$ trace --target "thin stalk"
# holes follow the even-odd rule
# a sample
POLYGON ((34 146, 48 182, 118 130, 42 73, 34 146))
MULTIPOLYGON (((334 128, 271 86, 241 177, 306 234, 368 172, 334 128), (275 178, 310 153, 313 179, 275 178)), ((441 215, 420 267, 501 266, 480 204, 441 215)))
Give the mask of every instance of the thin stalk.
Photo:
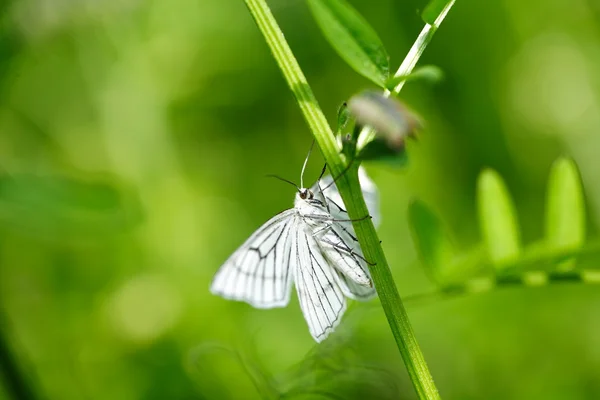
MULTIPOLYGON (((394 281, 374 226, 370 219, 352 222, 366 259, 374 262, 374 267, 370 267, 371 274, 390 327, 415 389, 420 399, 438 399, 439 395, 417 341, 394 281)), ((328 164, 333 176, 339 176, 346 168, 346 161, 340 150, 333 133, 300 67, 284 37, 265 0, 245 0, 246 4, 255 20, 299 105, 302 112, 328 164)), ((350 218, 358 219, 368 214, 358 178, 357 166, 347 171, 336 183, 350 218)))
MULTIPOLYGON (((433 24, 426 23, 424 27, 407 54, 405 58, 396 72, 394 77, 410 75, 417 64, 424 51, 431 41, 435 33, 456 1, 450 0, 435 20, 433 24)), ((374 130, 369 127, 364 127, 360 134, 357 146, 359 150, 372 140, 375 134, 374 130)), ((400 92, 407 80, 401 80, 393 91, 385 90, 383 95, 388 98, 393 92, 396 96, 400 92)))
POLYGON ((538 288, 569 285, 577 284, 582 285, 600 285, 600 271, 596 270, 582 270, 580 271, 572 271, 565 273, 559 271, 551 273, 544 271, 530 271, 526 273, 518 275, 508 275, 477 278, 472 279, 461 284, 450 285, 428 292, 410 295, 405 297, 404 302, 413 305, 424 305, 436 302, 442 300, 449 300, 488 293, 495 291, 516 288, 538 288), (534 279, 530 279, 534 273, 534 279))

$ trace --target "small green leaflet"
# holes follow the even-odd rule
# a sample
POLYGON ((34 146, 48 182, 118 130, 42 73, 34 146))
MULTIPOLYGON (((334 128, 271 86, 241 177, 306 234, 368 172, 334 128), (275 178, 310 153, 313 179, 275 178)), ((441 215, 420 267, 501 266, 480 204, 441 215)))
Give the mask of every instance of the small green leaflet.
POLYGON ((479 207, 479 218, 484 238, 483 246, 479 245, 468 251, 455 253, 448 240, 439 218, 420 201, 413 202, 409 209, 409 220, 415 244, 424 267, 433 278, 438 288, 433 292, 417 295, 406 300, 420 301, 454 297, 517 286, 537 286, 574 283, 587 284, 600 284, 600 240, 586 242, 584 194, 577 166, 573 160, 564 157, 554 162, 548 183, 545 238, 522 248, 517 220, 511 198, 501 177, 493 170, 484 170, 478 179, 477 196, 479 207))
POLYGON ((482 172, 478 180, 477 190, 480 225, 489 254, 492 263, 498 266, 518 258, 521 251, 520 232, 513 203, 505 184, 499 174, 495 171, 489 169, 482 172))
POLYGON ((555 162, 551 170, 548 186, 546 212, 546 239, 549 246, 557 250, 581 248, 585 240, 586 228, 586 216, 582 185, 577 167, 572 159, 562 158, 555 162))
POLYGON ((419 255, 424 265, 435 282, 444 282, 445 268, 451 265, 456 255, 454 247, 436 214, 431 211, 423 202, 416 200, 409 205, 408 218, 411 229, 412 236, 419 255))
POLYGON ((343 102, 338 109, 337 120, 337 124, 336 133, 339 134, 345 129, 350 119, 350 112, 349 110, 346 102, 343 102))
POLYGON ((438 216, 423 202, 419 200, 415 200, 409 205, 408 218, 411 234, 420 258, 427 273, 434 282, 443 287, 461 282, 481 272, 480 266, 485 262, 482 248, 478 246, 467 252, 459 252, 453 243, 451 236, 438 216))
POLYGON ((434 65, 427 65, 417 68, 411 73, 407 75, 401 75, 392 77, 388 80, 387 85, 388 90, 393 91, 396 86, 402 82, 406 81, 421 80, 427 82, 434 83, 438 82, 442 80, 444 76, 443 71, 438 67, 434 65))
POLYGON ((308 0, 309 7, 324 36, 336 51, 354 70, 384 89, 389 76, 389 57, 383 45, 376 32, 353 7, 344 0, 308 0))

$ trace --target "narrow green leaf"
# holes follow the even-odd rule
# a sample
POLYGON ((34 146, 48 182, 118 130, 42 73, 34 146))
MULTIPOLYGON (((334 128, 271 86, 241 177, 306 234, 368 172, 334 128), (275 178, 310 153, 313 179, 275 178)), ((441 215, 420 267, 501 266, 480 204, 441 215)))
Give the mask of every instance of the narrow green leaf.
POLYGON ((487 169, 481 173, 478 180, 477 195, 480 225, 491 261, 495 266, 500 266, 517 258, 521 251, 520 232, 517 218, 512 200, 504 182, 497 172, 487 169))
POLYGON ((440 283, 444 283, 448 281, 449 275, 453 275, 455 271, 449 271, 448 268, 453 265, 456 253, 454 246, 442 223, 435 213, 428 208, 423 202, 416 200, 409 204, 408 217, 412 235, 417 251, 428 273, 435 282, 440 283))
POLYGON ((336 134, 340 134, 345 127, 346 127, 350 119, 350 112, 349 110, 346 102, 343 102, 338 109, 337 120, 337 125, 336 134))
POLYGON ((442 69, 434 65, 426 65, 421 67, 417 68, 411 73, 407 75, 401 75, 392 77, 387 81, 386 85, 389 91, 393 91, 396 86, 400 83, 404 81, 421 80, 432 83, 435 83, 440 81, 444 78, 444 74, 442 69))
POLYGON ((389 75, 389 57, 383 45, 376 32, 353 7, 344 0, 308 0, 309 7, 316 21, 325 37, 340 56, 357 72, 379 86, 384 87, 389 75))
POLYGON ((562 158, 555 162, 551 170, 548 184, 546 212, 546 239, 551 248, 558 250, 581 248, 585 240, 586 228, 586 216, 583 191, 579 173, 576 165, 572 159, 562 158))
POLYGON ((422 13, 421 16, 424 22, 433 25, 437 17, 441 14, 444 9, 451 1, 447 0, 431 0, 422 13))

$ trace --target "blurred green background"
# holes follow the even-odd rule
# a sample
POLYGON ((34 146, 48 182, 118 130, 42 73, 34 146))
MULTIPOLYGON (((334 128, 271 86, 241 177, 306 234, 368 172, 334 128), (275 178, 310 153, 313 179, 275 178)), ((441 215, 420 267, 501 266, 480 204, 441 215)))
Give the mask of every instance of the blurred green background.
MULTIPOLYGON (((315 348, 294 295, 288 308, 262 311, 210 295, 208 289, 212 276, 228 255, 264 221, 292 204, 294 193, 288 186, 263 176, 272 172, 296 181, 312 136, 242 0, 52 0, 6 0, 0 3, 0 264, 1 332, 8 349, 37 399, 250 399, 262 396, 247 373, 272 380, 278 388, 311 398, 329 393, 331 398, 415 398, 414 393, 378 302, 353 305, 335 334, 315 348)), ((476 177, 483 167, 498 169, 514 196, 526 244, 538 240, 543 234, 544 197, 549 166, 558 155, 571 155, 580 166, 590 217, 589 237, 595 235, 600 216, 600 4, 595 0, 458 1, 424 55, 423 63, 440 65, 447 77, 439 84, 408 83, 401 97, 425 119, 427 128, 418 142, 410 147, 410 165, 402 170, 375 164, 366 167, 380 188, 383 222, 379 232, 402 296, 432 289, 415 255, 406 220, 408 200, 418 197, 436 210, 450 227, 458 244, 466 250, 480 243, 474 199, 476 177)), ((591 284, 513 290, 426 304, 406 304, 418 339, 444 399, 587 399, 600 397, 600 292, 591 284)), ((370 84, 347 67, 324 41, 302 0, 271 0, 270 5, 330 121, 334 122, 338 104, 370 84)), ((397 67, 420 30, 424 0, 350 1, 377 30, 391 56, 391 65, 397 67)), ((306 176, 316 177, 323 163, 313 156, 306 176)), ((0 379, 0 398, 12 399, 9 382, 0 379)))

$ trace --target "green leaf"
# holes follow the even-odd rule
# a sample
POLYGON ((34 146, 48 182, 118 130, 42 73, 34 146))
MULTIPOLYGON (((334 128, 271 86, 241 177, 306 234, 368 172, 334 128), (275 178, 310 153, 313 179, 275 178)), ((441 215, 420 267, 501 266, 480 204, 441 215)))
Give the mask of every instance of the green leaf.
POLYGON ((380 39, 374 30, 355 9, 344 0, 308 0, 309 7, 316 21, 325 37, 340 56, 357 72, 379 86, 384 87, 389 75, 389 57, 380 39))
POLYGON ((84 180, 60 176, 41 176, 29 174, 0 176, 0 225, 17 230, 28 235, 45 238, 52 238, 69 236, 79 238, 87 236, 110 235, 130 228, 141 221, 141 208, 136 196, 113 182, 102 180, 84 180))
POLYGON ((437 17, 441 14, 444 9, 451 1, 447 0, 431 0, 422 13, 421 16, 424 22, 433 25, 437 17))
POLYGON ((549 246, 555 250, 574 249, 581 247, 585 241, 586 227, 586 216, 583 191, 579 173, 576 165, 573 160, 566 158, 561 158, 554 163, 550 173, 547 195, 546 214, 546 239, 549 246))
POLYGON ((442 80, 444 76, 442 69, 436 66, 432 65, 426 65, 421 67, 417 68, 411 73, 407 75, 401 75, 392 77, 387 81, 386 85, 389 91, 393 91, 396 86, 400 83, 404 81, 421 80, 432 83, 438 82, 442 80))
POLYGON ((423 202, 416 200, 409 205, 408 218, 414 243, 421 259, 429 274, 436 283, 445 283, 454 275, 455 271, 448 270, 452 265, 456 255, 456 251, 449 237, 440 220, 435 213, 428 208, 423 202))
POLYGON ((336 133, 339 134, 343 131, 347 125, 350 119, 350 112, 349 110, 346 102, 343 102, 338 109, 337 120, 337 126, 336 133))
POLYGON ((478 180, 477 195, 480 225, 490 259, 494 265, 501 266, 517 258, 521 251, 520 232, 514 206, 512 200, 504 182, 497 172, 487 169, 481 173, 478 180))

